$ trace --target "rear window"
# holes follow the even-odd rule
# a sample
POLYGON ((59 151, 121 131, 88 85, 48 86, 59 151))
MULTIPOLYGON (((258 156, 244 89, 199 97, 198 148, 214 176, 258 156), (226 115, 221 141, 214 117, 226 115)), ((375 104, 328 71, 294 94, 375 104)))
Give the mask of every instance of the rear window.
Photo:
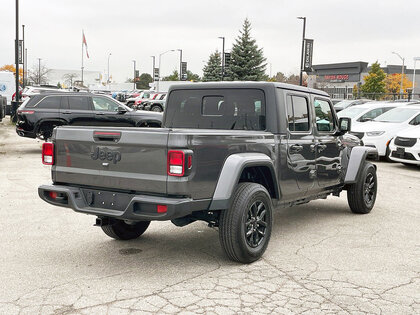
POLYGON ((88 101, 88 97, 84 96, 69 96, 68 98, 69 108, 73 110, 90 110, 90 107, 88 101))
POLYGON ((257 89, 206 89, 204 90, 176 90, 171 93, 168 99, 166 118, 166 127, 183 128, 218 129, 247 130, 266 130, 265 103, 264 91, 257 89))
POLYGON ((58 109, 60 108, 61 96, 48 96, 43 99, 37 104, 33 107, 44 109, 58 109))

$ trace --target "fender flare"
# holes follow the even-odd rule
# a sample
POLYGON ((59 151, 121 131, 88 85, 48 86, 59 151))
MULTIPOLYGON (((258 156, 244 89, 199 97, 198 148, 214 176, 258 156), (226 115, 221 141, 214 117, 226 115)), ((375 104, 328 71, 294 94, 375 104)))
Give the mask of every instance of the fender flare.
POLYGON ((274 182, 275 191, 277 199, 280 196, 277 178, 274 168, 273 162, 270 157, 262 153, 240 153, 231 155, 226 159, 219 177, 213 196, 212 201, 209 207, 209 210, 216 210, 227 209, 230 204, 231 197, 240 178, 242 172, 246 167, 253 166, 264 166, 269 168, 274 182))
POLYGON ((363 146, 357 146, 351 149, 347 170, 344 181, 344 184, 352 184, 356 182, 359 176, 360 171, 363 167, 363 163, 366 159, 368 155, 377 152, 375 148, 363 146))
POLYGON ((39 121, 34 129, 35 130, 35 134, 39 132, 40 126, 44 123, 53 123, 58 122, 62 124, 60 125, 68 125, 68 122, 66 120, 58 118, 54 118, 50 119, 46 118, 39 121))

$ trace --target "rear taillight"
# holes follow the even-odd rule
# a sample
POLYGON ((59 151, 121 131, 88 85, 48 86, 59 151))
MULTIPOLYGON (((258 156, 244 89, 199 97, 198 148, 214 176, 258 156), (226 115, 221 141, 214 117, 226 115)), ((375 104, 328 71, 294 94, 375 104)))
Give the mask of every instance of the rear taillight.
POLYGON ((45 165, 53 165, 54 163, 54 144, 52 143, 44 143, 42 147, 42 163, 45 165))
POLYGON ((33 114, 34 112, 35 111, 29 110, 18 110, 18 114, 33 114))
POLYGON ((183 151, 179 151, 171 150, 173 151, 168 151, 168 167, 167 169, 168 175, 175 176, 183 176, 185 172, 185 155, 183 151))

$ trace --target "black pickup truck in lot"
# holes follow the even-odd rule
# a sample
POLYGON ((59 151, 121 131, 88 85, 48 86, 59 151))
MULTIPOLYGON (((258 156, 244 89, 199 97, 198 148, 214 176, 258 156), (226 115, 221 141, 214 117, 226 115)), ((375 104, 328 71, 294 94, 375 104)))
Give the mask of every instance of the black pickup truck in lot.
POLYGON ((377 190, 376 167, 365 158, 373 149, 361 146, 359 139, 346 133, 350 128, 349 118, 338 119, 328 95, 321 91, 292 85, 276 83, 229 82, 175 85, 169 91, 161 128, 119 128, 63 126, 54 129, 51 143, 44 143, 42 160, 44 164, 52 165, 52 184, 38 187, 39 196, 48 203, 58 206, 72 208, 74 211, 97 216, 96 222, 109 237, 122 240, 137 238, 145 232, 151 221, 170 220, 179 227, 198 220, 206 221, 211 226, 218 227, 221 246, 230 259, 248 264, 261 257, 268 245, 273 225, 273 208, 293 206, 332 195, 338 196, 342 190, 346 190, 351 211, 361 214, 369 213, 374 206, 377 190))

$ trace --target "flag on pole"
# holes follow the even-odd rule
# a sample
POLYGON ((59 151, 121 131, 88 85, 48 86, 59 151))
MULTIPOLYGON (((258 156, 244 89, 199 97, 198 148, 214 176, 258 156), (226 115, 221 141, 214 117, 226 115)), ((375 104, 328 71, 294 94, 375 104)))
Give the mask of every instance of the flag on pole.
POLYGON ((83 32, 82 30, 83 38, 82 44, 84 44, 86 48, 87 59, 88 57, 89 59, 88 49, 87 42, 84 34, 84 30, 83 32))

